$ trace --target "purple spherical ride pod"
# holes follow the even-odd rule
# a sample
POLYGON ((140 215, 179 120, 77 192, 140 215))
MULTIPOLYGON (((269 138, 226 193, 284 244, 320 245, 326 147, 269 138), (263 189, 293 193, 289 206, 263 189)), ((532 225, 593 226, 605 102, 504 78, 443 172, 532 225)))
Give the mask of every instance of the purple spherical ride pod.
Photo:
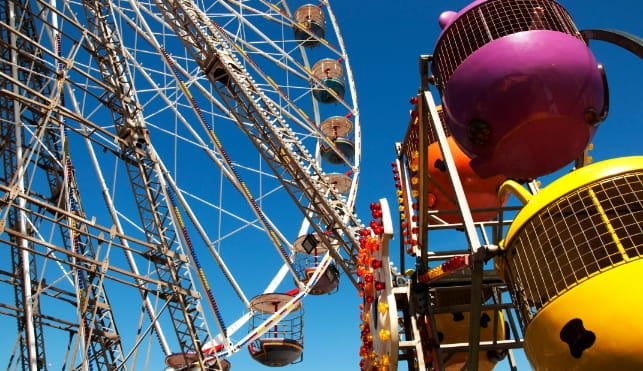
POLYGON ((493 0, 474 2, 459 13, 444 12, 438 21, 443 29, 436 47, 433 69, 442 97, 448 125, 454 138, 465 153, 472 158, 471 167, 482 177, 501 175, 521 179, 529 179, 556 171, 577 158, 586 147, 606 113, 607 87, 603 71, 584 42, 564 9, 553 0, 493 0))

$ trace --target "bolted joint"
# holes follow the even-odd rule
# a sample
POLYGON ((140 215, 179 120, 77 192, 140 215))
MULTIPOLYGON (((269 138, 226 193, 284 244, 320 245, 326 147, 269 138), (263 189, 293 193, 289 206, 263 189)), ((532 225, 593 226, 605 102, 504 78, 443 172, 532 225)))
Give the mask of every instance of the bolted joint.
POLYGON ((480 247, 476 252, 471 255, 472 262, 479 261, 487 262, 490 259, 498 255, 500 251, 500 249, 498 245, 491 244, 487 244, 480 247))

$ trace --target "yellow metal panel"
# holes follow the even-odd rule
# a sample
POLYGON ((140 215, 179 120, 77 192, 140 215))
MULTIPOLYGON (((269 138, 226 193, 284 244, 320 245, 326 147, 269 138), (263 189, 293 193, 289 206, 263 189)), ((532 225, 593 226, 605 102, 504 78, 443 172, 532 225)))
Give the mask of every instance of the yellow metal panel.
MULTIPOLYGON (((441 344, 464 343, 468 342, 469 332, 470 312, 461 312, 462 318, 455 321, 452 313, 435 314, 437 332, 438 331, 442 336, 441 344)), ((504 317, 501 311, 485 310, 480 314, 487 317, 488 321, 485 326, 480 328, 480 341, 502 340, 506 339, 506 333, 504 317)), ((468 352, 456 352, 445 356, 446 360, 444 366, 446 371, 459 371, 466 365, 468 358, 468 352)), ((478 369, 480 371, 489 371, 493 369, 497 363, 495 358, 504 356, 501 350, 489 351, 480 351, 478 369), (492 359, 489 358, 489 354, 493 355, 492 359)))
POLYGON ((527 327, 525 335, 525 352, 535 370, 581 370, 585 371, 600 370, 643 370, 643 322, 640 317, 643 303, 643 259, 639 259, 608 270, 581 283, 557 298, 541 310, 527 327), (593 343, 580 352, 576 349, 576 356, 572 355, 570 341, 566 342, 561 338, 561 330, 573 320, 582 325, 583 330, 575 330, 572 335, 577 336, 595 337, 593 343), (583 331, 591 331, 592 335, 583 331))

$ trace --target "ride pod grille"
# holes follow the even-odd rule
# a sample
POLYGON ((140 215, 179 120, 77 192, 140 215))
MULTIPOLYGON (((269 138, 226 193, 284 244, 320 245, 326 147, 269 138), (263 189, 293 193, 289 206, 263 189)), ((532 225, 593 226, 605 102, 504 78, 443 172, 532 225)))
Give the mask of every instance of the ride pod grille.
POLYGON ((643 171, 639 170, 602 179, 574 190, 546 206, 526 222, 507 245, 507 262, 514 286, 520 289, 520 296, 525 299, 533 316, 541 308, 571 288, 594 276, 612 268, 643 257, 643 171))
POLYGON ((557 2, 549 0, 495 0, 485 2, 461 15, 443 32, 434 51, 434 73, 438 79, 440 85, 445 85, 453 73, 466 58, 478 49, 496 39, 520 32, 534 30, 548 30, 557 31, 569 34, 582 40, 581 36, 567 11, 557 2))

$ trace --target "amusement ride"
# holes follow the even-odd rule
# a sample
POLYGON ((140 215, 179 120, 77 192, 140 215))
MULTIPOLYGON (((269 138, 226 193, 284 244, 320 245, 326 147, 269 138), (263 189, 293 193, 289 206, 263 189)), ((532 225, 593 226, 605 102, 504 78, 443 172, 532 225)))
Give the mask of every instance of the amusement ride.
POLYGON ((491 370, 501 361, 516 369, 513 349, 523 348, 534 369, 643 369, 637 336, 643 329, 631 308, 643 305, 639 276, 643 270, 643 157, 626 157, 591 163, 587 152, 610 108, 606 72, 587 46, 591 39, 611 42, 643 58, 643 41, 634 35, 610 30, 578 30, 567 11, 555 0, 476 0, 458 12, 444 11, 438 21, 441 31, 432 54, 419 56, 420 89, 411 102, 409 124, 391 167, 397 205, 384 198, 370 204, 369 221, 356 215, 362 143, 357 93, 349 57, 331 4, 275 0, 8 0, 0 8, 0 116, 2 166, 0 176, 0 327, 7 332, 2 360, 9 370, 130 370, 163 367, 167 370, 231 370, 235 352, 247 351, 259 366, 278 367, 300 362, 305 351, 303 313, 307 297, 333 294, 344 284, 360 296, 359 365, 347 366, 367 371, 420 370, 491 370), (574 169, 541 189, 538 179, 572 164, 574 169), (447 233, 457 247, 434 249, 434 236, 447 233), (593 307, 597 291, 608 293, 599 312, 593 307))

